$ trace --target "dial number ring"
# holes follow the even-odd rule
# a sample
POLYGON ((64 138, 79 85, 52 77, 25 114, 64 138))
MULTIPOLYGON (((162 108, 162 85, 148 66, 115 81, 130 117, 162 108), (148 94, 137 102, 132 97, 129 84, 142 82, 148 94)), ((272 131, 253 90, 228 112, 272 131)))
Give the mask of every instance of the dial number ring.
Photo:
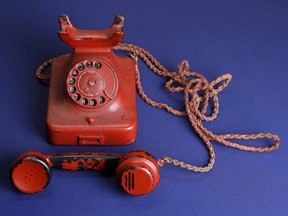
POLYGON ((118 87, 118 82, 116 74, 112 66, 103 60, 94 58, 96 59, 87 59, 81 60, 72 66, 72 67, 68 73, 66 83, 66 89, 69 96, 73 102, 82 107, 92 109, 99 108, 106 105, 110 101, 115 97, 118 87))

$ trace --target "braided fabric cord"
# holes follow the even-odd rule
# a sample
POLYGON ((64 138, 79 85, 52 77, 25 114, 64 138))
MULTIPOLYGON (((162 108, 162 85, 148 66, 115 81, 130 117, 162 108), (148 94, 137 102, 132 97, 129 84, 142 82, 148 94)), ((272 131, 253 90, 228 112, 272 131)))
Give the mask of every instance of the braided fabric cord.
POLYGON ((48 66, 50 66, 53 61, 53 59, 50 59, 46 61, 41 65, 39 67, 36 71, 36 77, 42 80, 46 80, 48 81, 50 80, 50 76, 48 75, 44 75, 43 72, 48 66))
POLYGON ((189 71, 189 63, 185 60, 178 65, 178 71, 170 72, 162 65, 148 52, 142 48, 131 44, 119 44, 115 49, 132 52, 136 57, 139 56, 152 71, 161 76, 169 78, 165 86, 168 91, 173 92, 184 92, 185 107, 187 111, 180 111, 175 109, 164 103, 154 101, 147 96, 143 90, 140 77, 140 74, 137 66, 136 83, 140 95, 146 103, 159 108, 165 109, 169 112, 175 115, 187 115, 191 124, 202 139, 209 152, 210 159, 207 165, 203 167, 195 166, 186 163, 169 157, 165 157, 159 160, 160 164, 168 163, 197 172, 206 172, 213 168, 215 161, 215 155, 211 140, 215 140, 224 145, 246 151, 261 152, 269 152, 277 149, 280 144, 280 140, 278 136, 270 133, 248 134, 228 134, 218 135, 213 133, 203 126, 202 121, 213 121, 217 116, 219 112, 219 106, 218 93, 222 91, 230 82, 233 77, 229 74, 225 74, 217 78, 211 82, 208 82, 205 77, 198 73, 189 71), (262 139, 264 138, 273 139, 274 143, 270 146, 266 147, 255 147, 243 145, 229 141, 227 139, 262 139), (213 101, 213 110, 211 115, 207 116, 206 114, 211 98, 213 101))
MULTIPOLYGON (((178 65, 178 71, 172 72, 169 71, 162 65, 148 52, 142 48, 131 44, 119 44, 113 49, 129 52, 137 62, 139 56, 151 70, 158 75, 169 78, 165 86, 168 91, 173 92, 184 92, 185 111, 176 110, 167 104, 152 100, 144 91, 141 82, 140 73, 136 64, 136 84, 139 94, 145 102, 155 107, 167 110, 169 112, 175 115, 182 116, 187 116, 192 126, 196 132, 202 139, 209 153, 210 158, 208 163, 204 166, 194 166, 189 164, 169 157, 165 157, 159 160, 159 164, 162 165, 169 163, 196 172, 207 172, 212 169, 215 162, 215 153, 211 141, 214 140, 224 145, 246 151, 259 152, 269 152, 277 149, 280 144, 280 138, 276 135, 270 133, 248 134, 228 134, 218 135, 213 133, 203 126, 202 121, 213 121, 217 116, 219 112, 219 106, 218 93, 222 91, 230 82, 233 77, 229 74, 222 75, 209 83, 204 76, 196 72, 189 71, 189 63, 185 60, 178 65), (266 138, 274 140, 274 142, 271 146, 263 147, 256 147, 243 145, 229 141, 229 139, 242 139, 246 140, 250 139, 263 139, 266 138), (207 115, 207 111, 211 100, 213 101, 213 109, 212 114, 207 115)), ((49 80, 49 76, 43 75, 42 72, 54 59, 51 59, 42 64, 37 70, 36 75, 39 79, 49 80)))

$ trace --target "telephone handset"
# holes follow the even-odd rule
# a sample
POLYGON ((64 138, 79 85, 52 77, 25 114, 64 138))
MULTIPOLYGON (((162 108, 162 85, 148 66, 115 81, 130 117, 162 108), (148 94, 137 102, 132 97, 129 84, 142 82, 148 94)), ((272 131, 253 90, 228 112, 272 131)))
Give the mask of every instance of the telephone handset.
POLYGON ((111 48, 115 46, 121 41, 124 36, 122 29, 124 24, 124 16, 116 15, 112 24, 108 29, 102 30, 81 30, 74 27, 69 19, 68 15, 60 15, 59 18, 61 29, 58 34, 63 41, 74 49, 73 54, 64 55, 53 59, 51 67, 50 84, 48 104, 47 118, 46 122, 49 141, 54 144, 73 145, 124 145, 132 143, 135 139, 136 135, 137 126, 135 70, 135 60, 126 56, 116 56, 111 48))
POLYGON ((128 194, 136 196, 146 194, 154 190, 158 183, 160 178, 160 167, 156 159, 150 154, 141 150, 135 150, 123 155, 119 154, 91 152, 89 153, 79 153, 51 154, 45 155, 35 151, 27 151, 18 156, 12 167, 11 174, 11 179, 14 186, 20 191, 24 193, 37 193, 41 191, 49 184, 51 177, 51 168, 76 171, 81 170, 111 171, 115 173, 116 179, 120 187, 128 194))

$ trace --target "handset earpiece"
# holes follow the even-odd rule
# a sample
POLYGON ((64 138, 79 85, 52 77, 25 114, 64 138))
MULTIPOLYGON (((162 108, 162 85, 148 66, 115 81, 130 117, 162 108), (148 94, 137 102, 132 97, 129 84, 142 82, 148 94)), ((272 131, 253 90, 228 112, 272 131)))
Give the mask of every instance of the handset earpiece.
POLYGON ((36 193, 41 191, 49 184, 51 176, 51 168, 76 171, 79 170, 93 170, 102 171, 107 170, 115 172, 117 182, 126 193, 136 196, 146 194, 154 190, 158 183, 160 178, 159 170, 159 166, 156 159, 148 153, 142 150, 138 150, 122 155, 118 154, 102 153, 95 152, 91 153, 77 153, 55 154, 51 154, 45 155, 35 151, 28 151, 21 154, 14 163, 11 170, 11 179, 13 184, 20 192, 27 193, 36 193))
POLYGON ((11 172, 11 178, 12 182, 16 188, 20 191, 24 193, 30 193, 30 194, 39 192, 43 190, 49 183, 51 178, 51 170, 45 156, 38 152, 34 151, 28 151, 23 153, 17 158, 12 167, 11 172))

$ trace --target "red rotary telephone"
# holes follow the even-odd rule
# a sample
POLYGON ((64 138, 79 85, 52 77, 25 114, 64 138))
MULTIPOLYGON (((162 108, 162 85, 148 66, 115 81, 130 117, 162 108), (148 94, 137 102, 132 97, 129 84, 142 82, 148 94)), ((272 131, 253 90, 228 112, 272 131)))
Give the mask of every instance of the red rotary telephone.
POLYGON ((196 166, 168 157, 157 160, 146 151, 136 150, 124 155, 104 153, 74 153, 45 155, 35 151, 27 151, 20 155, 12 166, 11 176, 14 186, 20 191, 26 193, 38 193, 48 185, 51 175, 51 168, 58 168, 68 170, 109 170, 114 172, 118 183, 126 193, 136 196, 149 193, 157 186, 160 178, 159 172, 160 166, 169 163, 196 172, 207 172, 212 169, 215 162, 215 153, 211 141, 215 140, 224 145, 246 151, 261 152, 269 152, 277 149, 280 144, 280 139, 277 135, 269 133, 247 134, 215 134, 202 125, 202 121, 212 121, 217 117, 219 110, 218 94, 228 85, 232 78, 231 74, 224 74, 210 82, 201 74, 189 71, 189 64, 185 60, 178 65, 178 71, 170 72, 148 52, 142 48, 131 44, 119 44, 123 36, 122 28, 124 20, 123 16, 116 16, 112 25, 107 30, 80 30, 73 27, 67 15, 61 15, 59 19, 62 29, 59 34, 63 41, 74 48, 74 53, 62 56, 49 60, 40 66, 36 73, 37 77, 41 79, 50 80, 41 72, 52 62, 48 104, 47 121, 48 137, 50 141, 55 144, 86 145, 122 145, 131 143, 135 139, 137 122, 135 90, 136 85, 140 96, 150 105, 164 109, 175 115, 187 116, 191 124, 202 139, 209 153, 209 162, 204 166, 196 166), (184 92, 185 112, 174 109, 167 104, 154 101, 147 96, 143 90, 137 65, 137 58, 140 57, 152 71, 159 75, 169 78, 165 88, 171 92, 184 92), (275 140, 273 145, 262 147, 258 147, 243 145, 230 141, 232 139, 265 139, 275 140), (116 56, 111 48, 131 52, 131 58, 116 56), (214 101, 212 115, 206 115, 210 100, 214 101))

